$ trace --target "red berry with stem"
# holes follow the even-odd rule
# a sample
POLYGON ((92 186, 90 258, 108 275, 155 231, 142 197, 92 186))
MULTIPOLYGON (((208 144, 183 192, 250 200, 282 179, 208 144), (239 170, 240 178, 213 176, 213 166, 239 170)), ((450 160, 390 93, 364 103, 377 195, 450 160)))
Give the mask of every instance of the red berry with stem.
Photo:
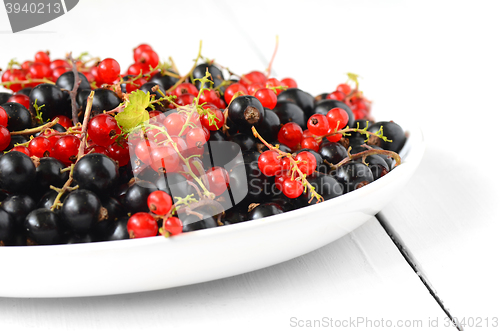
POLYGON ((24 61, 21 65, 21 69, 26 70, 26 71, 30 69, 29 68, 33 63, 33 61, 26 60, 28 61, 24 61))
POLYGON ((159 62, 159 57, 157 53, 155 51, 151 50, 146 50, 141 53, 137 62, 142 63, 148 66, 148 68, 150 67, 154 68, 158 66, 159 62))
POLYGON ((120 144, 116 142, 115 142, 108 147, 106 153, 109 157, 118 162, 119 166, 120 167, 124 166, 128 164, 130 160, 129 147, 128 143, 124 141, 123 140, 120 144))
POLYGON ((317 152, 319 151, 319 144, 315 138, 313 137, 304 137, 301 142, 301 148, 305 148, 313 150, 317 152))
POLYGON ((173 112, 166 117, 163 123, 164 124, 167 131, 170 135, 178 135, 182 129, 187 120, 187 117, 183 114, 175 112, 173 112))
POLYGON ((339 91, 335 91, 327 95, 326 99, 329 99, 341 101, 345 99, 346 95, 343 92, 339 91))
POLYGON ((286 179, 290 178, 291 174, 288 170, 281 170, 275 177, 275 184, 277 188, 281 191, 283 191, 283 184, 286 179))
POLYGON ((178 155, 174 149, 170 147, 166 147, 162 146, 163 147, 158 147, 154 148, 151 152, 151 166, 155 171, 167 173, 176 171, 178 168, 180 159, 178 155))
POLYGON ((281 80, 281 85, 285 86, 289 88, 297 88, 298 86, 295 80, 291 78, 285 78, 281 80))
POLYGON ((312 153, 305 151, 297 154, 295 158, 296 162, 298 163, 298 167, 301 172, 307 175, 311 175, 313 173, 317 166, 317 162, 315 157, 312 153))
POLYGON ((90 138, 95 143, 102 146, 107 146, 113 143, 121 132, 121 130, 118 125, 115 118, 113 116, 106 114, 99 114, 91 119, 88 124, 88 134, 90 138))
POLYGON ((132 82, 126 83, 125 85, 127 94, 137 90, 138 89, 144 84, 148 82, 147 81, 145 78, 141 77, 141 78, 136 79, 132 82))
POLYGON ((344 109, 340 108, 334 108, 329 111, 328 112, 326 116, 329 123, 330 128, 340 130, 344 128, 345 128, 348 123, 349 119, 349 115, 348 114, 344 109))
POLYGON ((11 136, 9 130, 5 127, 0 125, 0 151, 4 151, 9 145, 11 141, 11 136))
POLYGON ((310 132, 314 135, 318 136, 322 136, 327 134, 329 130, 329 122, 326 116, 321 114, 313 114, 309 119, 307 123, 307 126, 310 132))
MULTIPOLYGON (((339 133, 337 134, 329 135, 326 137, 328 141, 333 142, 337 142, 341 140, 342 136, 343 135, 339 133)), ((333 133, 333 128, 332 131, 333 133)))
POLYGON ((53 150, 54 157, 56 158, 66 165, 70 165, 70 164, 75 162, 77 158, 80 141, 76 136, 72 135, 66 135, 58 139, 54 145, 53 150))
POLYGON ((261 89, 260 89, 255 92, 255 96, 261 103, 263 107, 273 110, 277 103, 277 98, 276 93, 272 90, 267 88, 263 88, 261 89))
POLYGON ((29 96, 27 96, 23 94, 15 94, 8 98, 7 102, 15 102, 21 104, 27 108, 28 110, 30 107, 30 101, 29 96))
POLYGON ((349 95, 350 94, 352 89, 351 88, 348 84, 342 83, 337 86, 336 90, 341 92, 345 95, 349 95))
POLYGON ((247 88, 248 94, 254 96, 257 90, 264 88, 264 85, 259 83, 253 83, 247 86, 247 88))
POLYGON ((136 76, 141 74, 144 75, 148 73, 149 73, 149 67, 147 64, 141 63, 135 63, 131 65, 130 65, 127 71, 127 74, 136 76))
POLYGON ((297 198, 298 197, 302 194, 304 190, 304 186, 303 185, 300 181, 294 180, 290 178, 286 178, 283 182, 282 186, 284 195, 291 199, 297 198))
POLYGON ((149 165, 151 162, 151 154, 153 150, 157 147, 154 143, 148 140, 143 139, 138 142, 139 143, 133 144, 133 146, 135 145, 134 153, 144 164, 149 165))
POLYGON ((107 155, 108 151, 105 147, 94 144, 92 144, 84 149, 84 153, 86 154, 90 154, 94 153, 103 154, 107 155))
POLYGON ((200 120, 202 125, 206 128, 211 131, 216 131, 220 129, 224 124, 224 115, 222 111, 214 106, 213 107, 215 108, 208 107, 206 107, 206 105, 202 107, 208 111, 203 115, 202 115, 200 120))
POLYGON ((24 146, 14 146, 16 147, 12 148, 12 151, 17 151, 23 153, 29 157, 31 156, 31 155, 28 148, 24 146))
POLYGON ((149 210, 155 214, 160 215, 165 215, 171 210, 172 206, 172 199, 170 195, 163 191, 158 190, 149 194, 147 199, 147 203, 149 210))
POLYGON ((191 129, 186 135, 186 142, 189 149, 194 148, 202 149, 207 140, 203 128, 198 127, 191 129))
POLYGON ((211 192, 218 196, 222 194, 226 191, 230 181, 229 173, 224 168, 220 167, 213 167, 206 172, 206 177, 208 181, 211 192))
POLYGON ((264 175, 269 176, 274 176, 278 174, 282 169, 281 159, 277 151, 268 150, 260 154, 258 161, 258 166, 260 170, 264 175))
POLYGON ((50 156, 52 148, 52 146, 51 142, 49 139, 42 136, 39 136, 32 139, 29 144, 28 147, 29 150, 31 155, 34 156, 41 158, 50 156))
POLYGON ((40 62, 34 62, 30 67, 28 71, 31 76, 31 78, 36 79, 51 78, 52 76, 52 71, 48 65, 40 62))
POLYGON ((110 58, 106 58, 99 63, 98 68, 98 74, 101 81, 108 84, 112 84, 114 82, 118 79, 119 79, 120 71, 120 66, 118 62, 114 59, 110 58))
POLYGON ((181 94, 175 101, 178 105, 183 106, 189 105, 194 103, 194 99, 195 97, 194 95, 189 93, 184 93, 186 94, 181 94))
POLYGON ((156 221, 154 217, 148 213, 142 212, 138 212, 131 216, 128 221, 127 226, 127 230, 129 234, 130 238, 137 238, 152 237, 157 235, 158 230, 158 226, 156 221))
POLYGON ((139 61, 140 57, 141 54, 145 51, 153 50, 151 46, 147 44, 140 44, 140 45, 133 49, 133 53, 134 61, 137 62, 139 61))
POLYGON ((275 78, 270 78, 266 80, 265 85, 267 87, 276 87, 281 86, 281 82, 277 79, 275 78))
POLYGON ((236 93, 240 92, 244 93, 242 94, 247 96, 248 92, 245 86, 239 83, 234 83, 227 87, 227 88, 224 94, 224 98, 227 104, 229 104, 236 93))
POLYGON ((73 126, 72 120, 68 117, 63 115, 59 115, 55 116, 51 119, 53 120, 57 118, 59 119, 58 123, 64 127, 66 129, 67 129, 73 126))
POLYGON ((293 148, 301 142, 302 138, 303 131, 299 125, 293 122, 290 122, 283 125, 278 133, 278 141, 283 144, 291 148, 293 148))
POLYGON ((99 71, 98 67, 94 66, 95 67, 90 68, 90 74, 93 76, 95 80, 94 80, 97 86, 98 87, 99 87, 104 83, 100 77, 99 76, 99 71))
POLYGON ((220 99, 216 92, 214 90, 206 89, 202 91, 201 95, 200 93, 199 104, 208 103, 214 104, 218 100, 220 99))
POLYGON ((50 66, 51 63, 50 57, 48 51, 46 52, 40 51, 36 53, 34 57, 34 62, 40 62, 50 66))
POLYGON ((54 70, 55 68, 60 67, 64 67, 68 69, 71 69, 72 67, 66 60, 58 59, 54 60, 49 64, 50 69, 54 70))
POLYGON ((169 232, 171 236, 176 235, 182 233, 183 228, 183 224, 181 220, 179 218, 175 217, 171 217, 164 221, 164 230, 168 231, 169 232))
POLYGON ((243 75, 239 82, 241 84, 245 86, 246 87, 251 84, 253 83, 257 83, 263 85, 265 85, 267 78, 265 74, 259 71, 253 71, 249 73, 244 75, 243 75))
POLYGON ((173 92, 174 95, 179 96, 186 93, 191 94, 195 96, 197 96, 199 92, 197 88, 193 84, 189 83, 180 83, 173 92))

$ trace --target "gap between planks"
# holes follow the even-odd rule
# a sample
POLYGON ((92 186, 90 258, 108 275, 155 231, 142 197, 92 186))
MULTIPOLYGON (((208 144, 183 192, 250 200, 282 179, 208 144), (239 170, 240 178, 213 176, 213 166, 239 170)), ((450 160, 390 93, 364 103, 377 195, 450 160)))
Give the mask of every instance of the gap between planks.
POLYGON ((453 322, 455 326, 458 331, 464 331, 461 325, 456 323, 449 309, 445 307, 443 301, 440 299, 428 278, 423 271, 416 258, 407 250, 405 245, 402 239, 381 213, 379 213, 374 216, 379 222, 382 227, 396 246, 399 251, 406 261, 417 275, 421 281, 427 289, 431 295, 441 308, 447 316, 453 322))

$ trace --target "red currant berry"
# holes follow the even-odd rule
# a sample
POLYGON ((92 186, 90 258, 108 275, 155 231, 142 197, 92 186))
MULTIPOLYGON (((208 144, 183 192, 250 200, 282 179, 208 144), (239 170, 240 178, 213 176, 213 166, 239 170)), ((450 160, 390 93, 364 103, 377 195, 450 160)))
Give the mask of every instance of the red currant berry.
POLYGON ((56 117, 57 118, 59 119, 58 123, 64 127, 66 129, 67 129, 73 126, 72 120, 68 117, 63 115, 58 115, 52 118, 53 121, 56 117))
POLYGON ((61 66, 62 67, 57 67, 52 70, 52 77, 56 80, 63 74, 69 70, 65 67, 61 66))
POLYGON ((118 162, 119 166, 120 167, 124 166, 128 164, 130 160, 129 147, 128 143, 124 141, 122 141, 119 145, 116 141, 108 147, 106 153, 109 157, 118 162))
POLYGON ((133 53, 134 61, 137 62, 139 61, 141 53, 145 52, 143 51, 153 50, 151 46, 147 44, 140 44, 140 45, 133 49, 133 53))
POLYGON ((303 193, 304 189, 303 185, 300 181, 294 180, 290 178, 286 178, 283 182, 282 186, 283 188, 282 193, 283 191, 284 195, 291 199, 297 198, 298 197, 303 193))
POLYGON ((197 88, 193 84, 189 83, 180 83, 173 92, 174 95, 179 96, 186 93, 191 94, 194 96, 198 95, 199 92, 197 88))
POLYGON ((21 152, 28 156, 29 158, 31 155, 28 148, 24 146, 15 146, 16 147, 12 148, 12 151, 16 151, 21 152))
POLYGON ((30 106, 30 101, 29 96, 27 96, 23 94, 15 94, 8 98, 7 102, 15 102, 21 104, 27 108, 28 110, 30 106))
POLYGON ((94 78, 94 80, 97 86, 97 87, 101 87, 102 83, 103 85, 104 83, 99 76, 98 70, 99 71, 98 67, 93 67, 90 69, 90 73, 94 78))
POLYGON ((169 172, 173 172, 177 170, 179 165, 179 161, 180 161, 179 157, 174 149, 170 147, 155 147, 151 152, 151 167, 156 171, 165 173, 169 172))
POLYGON ((311 175, 314 171, 316 169, 317 163, 316 159, 312 153, 305 151, 304 152, 300 152, 295 158, 296 162, 298 163, 298 167, 301 172, 307 175, 311 175))
POLYGON ((328 120, 326 116, 321 114, 313 114, 309 119, 307 123, 307 126, 310 132, 314 135, 318 136, 322 136, 327 134, 329 130, 329 124, 328 120))
POLYGON ((341 101, 345 99, 345 94, 343 92, 339 91, 335 91, 327 95, 326 99, 336 100, 341 101))
POLYGON ((258 166, 260 170, 264 175, 269 176, 274 176, 279 173, 282 169, 281 159, 279 158, 279 154, 275 151, 268 150, 259 155, 258 161, 258 166))
POLYGON ((340 130, 344 128, 345 128, 348 123, 349 119, 349 115, 348 114, 344 109, 340 108, 334 108, 329 111, 328 112, 326 116, 329 123, 330 128, 340 130))
POLYGON ((261 103, 263 107, 273 110, 277 103, 277 98, 276 93, 272 90, 267 88, 263 88, 261 89, 260 89, 255 92, 255 96, 261 103))
POLYGON ((21 69, 28 71, 30 66, 33 64, 33 61, 26 60, 28 61, 24 61, 21 65, 21 69))
POLYGON ((186 122, 187 119, 185 115, 175 112, 173 112, 166 117, 163 123, 169 135, 178 135, 182 129, 182 128, 186 122))
POLYGON ((66 135, 58 139, 54 145, 53 150, 54 157, 56 158, 66 165, 70 165, 70 164, 75 162, 77 158, 80 141, 76 136, 72 135, 66 135))
POLYGON ((160 215, 165 215, 171 210, 172 204, 172 199, 170 195, 163 191, 158 190, 149 194, 147 199, 147 203, 149 210, 155 214, 160 215))
POLYGON ((107 150, 105 147, 94 144, 92 144, 90 145, 84 149, 84 153, 87 154, 97 153, 98 154, 103 154, 107 155, 107 150))
POLYGON ((48 65, 43 63, 37 62, 36 62, 31 65, 29 69, 29 73, 33 79, 37 79, 50 78, 52 77, 52 71, 48 65))
POLYGON ((285 86, 289 88, 297 88, 298 86, 295 80, 291 78, 285 78, 281 80, 281 85, 285 86))
POLYGON ((201 118, 201 124, 206 128, 211 131, 216 131, 220 129, 224 124, 224 115, 222 111, 214 106, 213 107, 215 108, 206 107, 206 105, 205 104, 202 108, 207 109, 207 113, 203 114, 201 118))
POLYGON ((213 167, 206 172, 206 177, 208 181, 211 192, 218 196, 222 194, 226 191, 230 181, 229 173, 224 168, 220 167, 213 167))
POLYGON ((114 83, 119 77, 120 71, 120 66, 118 62, 114 59, 110 58, 106 58, 99 63, 98 68, 98 74, 101 81, 105 83, 110 84, 114 83))
POLYGON ((283 125, 278 133, 278 141, 283 144, 291 148, 293 148, 301 142, 303 132, 299 125, 293 122, 290 122, 283 125))
POLYGON ((131 216, 128 221, 127 226, 127 230, 129 234, 130 238, 137 238, 152 237, 157 235, 158 230, 158 226, 156 221, 153 216, 147 213, 143 212, 138 212, 131 216))
POLYGON ((159 57, 157 53, 155 51, 151 50, 146 50, 141 53, 137 62, 142 63, 148 66, 148 68, 150 67, 154 68, 158 66, 159 62, 159 57))
POLYGON ((301 148, 305 148, 313 150, 317 152, 319 151, 319 144, 315 138, 313 137, 304 137, 301 142, 301 148))
POLYGON ((11 141, 11 136, 9 131, 6 127, 2 126, 0 126, 0 151, 4 151, 9 145, 11 141))
POLYGON ((351 92, 351 88, 348 84, 342 83, 337 86, 336 90, 341 92, 345 95, 349 95, 351 92))
POLYGON ((55 68, 60 67, 64 67, 68 69, 71 69, 72 67, 67 61, 60 59, 55 59, 57 60, 53 60, 49 65, 50 69, 54 70, 55 68))
POLYGON ((193 148, 202 149, 207 140, 203 128, 198 127, 191 129, 186 135, 186 142, 189 149, 193 148))
POLYGON ((46 52, 40 51, 36 53, 34 57, 34 62, 40 62, 50 66, 51 63, 49 53, 48 51, 46 52))
POLYGON ((239 83, 234 83, 227 87, 227 88, 224 94, 224 98, 226 103, 229 104, 236 93, 241 92, 245 95, 249 94, 245 86, 239 83))
POLYGON ((242 79, 238 82, 241 84, 245 86, 246 87, 251 84, 253 83, 257 83, 263 85, 265 85, 267 78, 265 74, 259 71, 253 71, 249 73, 242 76, 242 79))
POLYGON ((263 85, 259 83, 253 83, 247 86, 247 88, 248 94, 254 96, 257 90, 258 90, 265 87, 263 85))
POLYGON ((281 191, 283 191, 283 184, 286 179, 290 178, 291 175, 289 171, 287 170, 281 170, 275 177, 275 186, 281 191))
POLYGON ((41 158, 50 156, 52 148, 52 144, 51 144, 50 140, 42 136, 39 136, 32 139, 29 144, 28 147, 29 150, 31 155, 34 156, 41 158))
POLYGON ((135 63, 131 65, 130 65, 127 71, 127 74, 130 75, 136 76, 140 74, 144 74, 149 73, 149 66, 143 63, 135 63))
POLYGON ((148 140, 142 139, 144 140, 141 140, 137 143, 132 144, 133 146, 135 145, 134 153, 144 164, 149 165, 151 162, 151 154, 153 150, 158 146, 152 142, 148 140))
POLYGON ((184 106, 189 105, 194 103, 194 99, 195 97, 194 95, 189 93, 184 93, 186 94, 182 94, 176 99, 176 103, 181 106, 184 106))
POLYGON ((326 137, 328 141, 333 142, 337 142, 341 140, 342 136, 342 134, 338 133, 340 134, 336 134, 330 135, 326 137))
POLYGON ((137 90, 138 89, 144 84, 148 82, 147 81, 144 77, 136 79, 132 82, 128 83, 125 84, 127 94, 137 90))
POLYGON ((165 221, 164 225, 164 229, 169 232, 171 236, 176 235, 182 233, 183 228, 183 224, 181 220, 179 218, 175 217, 170 217, 165 221))
POLYGON ((118 125, 115 118, 113 116, 106 114, 99 114, 91 119, 88 124, 88 134, 90 138, 95 143, 102 146, 108 146, 113 143, 121 132, 121 130, 118 125))

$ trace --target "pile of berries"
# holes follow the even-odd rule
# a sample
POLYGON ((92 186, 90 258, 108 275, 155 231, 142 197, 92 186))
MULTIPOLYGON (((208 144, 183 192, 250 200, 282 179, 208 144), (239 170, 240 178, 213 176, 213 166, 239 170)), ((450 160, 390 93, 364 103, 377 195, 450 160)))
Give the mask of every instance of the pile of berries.
POLYGON ((33 60, 19 64, 12 60, 2 74, 2 86, 8 91, 0 93, 0 245, 24 245, 78 243, 148 237, 160 235, 168 236, 252 220, 286 212, 346 194, 382 177, 400 163, 399 153, 406 140, 403 130, 395 122, 374 122, 370 116, 370 103, 359 89, 357 76, 349 73, 349 82, 338 85, 335 91, 315 97, 300 89, 292 78, 277 79, 257 70, 239 76, 211 60, 199 64, 202 48, 188 74, 180 75, 173 61, 161 63, 157 53, 148 45, 142 44, 133 50, 134 63, 123 73, 117 60, 81 57, 51 60, 48 52, 37 52, 33 60))

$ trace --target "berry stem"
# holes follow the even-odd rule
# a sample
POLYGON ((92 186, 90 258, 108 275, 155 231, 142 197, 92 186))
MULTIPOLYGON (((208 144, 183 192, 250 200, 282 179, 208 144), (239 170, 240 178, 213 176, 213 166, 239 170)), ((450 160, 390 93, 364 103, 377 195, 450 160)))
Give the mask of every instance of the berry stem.
POLYGON ((84 151, 86 146, 87 138, 87 134, 88 124, 90 116, 92 106, 94 95, 94 91, 92 91, 88 97, 87 100, 87 104, 84 116, 83 124, 82 125, 81 134, 80 138, 81 142, 79 147, 77 159, 75 163, 79 161, 84 154, 84 151))
POLYGON ((0 86, 4 86, 4 87, 8 88, 13 84, 20 84, 24 85, 32 83, 46 83, 54 85, 56 83, 46 78, 41 78, 43 79, 33 79, 21 80, 16 80, 5 82, 0 83, 0 86))
POLYGON ((335 170, 352 160, 360 158, 365 158, 370 155, 384 155, 388 156, 392 158, 397 162, 395 166, 399 166, 401 163, 401 158, 398 153, 392 151, 375 149, 365 144, 360 147, 370 148, 368 150, 364 151, 354 154, 348 154, 348 156, 335 165, 325 160, 323 161, 333 169, 331 170, 335 170))
POLYGON ((80 86, 81 80, 81 79, 78 73, 76 62, 77 61, 73 59, 71 51, 66 58, 70 61, 71 61, 73 74, 74 76, 74 83, 73 88, 69 93, 71 99, 72 113, 72 117, 73 125, 76 125, 78 121, 78 107, 76 102, 76 98, 78 87, 80 86))
POLYGON ((167 94, 174 90, 183 82, 189 77, 191 76, 193 72, 197 65, 198 61, 201 57, 202 43, 201 39, 200 41, 198 54, 191 69, 187 74, 183 76, 171 87, 166 91, 167 94))
POLYGON ((300 179, 305 188, 304 193, 308 188, 311 193, 311 200, 310 198, 309 203, 315 198, 317 199, 317 203, 324 200, 324 198, 316 192, 315 188, 307 181, 306 176, 299 168, 298 163, 292 156, 292 154, 283 152, 278 148, 268 143, 257 131, 253 126, 252 131, 255 137, 256 137, 266 146, 270 149, 278 153, 280 157, 287 157, 292 167, 292 180, 295 173, 299 175, 296 177, 300 179))
POLYGON ((273 54, 268 67, 266 70, 266 77, 268 78, 270 77, 272 68, 273 62, 277 53, 279 42, 279 38, 280 37, 276 36, 276 40, 275 47, 273 54))
POLYGON ((58 193, 55 199, 53 204, 50 209, 52 211, 61 206, 62 206, 61 199, 61 198, 66 191, 73 190, 69 188, 73 180, 74 164, 71 164, 70 168, 69 177, 61 189, 54 188, 51 184, 50 188, 56 190, 58 193))
POLYGON ((53 120, 45 124, 34 128, 22 130, 23 131, 15 131, 10 133, 11 136, 16 135, 27 135, 37 133, 45 130, 46 129, 51 127, 58 123, 59 119, 60 118, 56 118, 53 120))

